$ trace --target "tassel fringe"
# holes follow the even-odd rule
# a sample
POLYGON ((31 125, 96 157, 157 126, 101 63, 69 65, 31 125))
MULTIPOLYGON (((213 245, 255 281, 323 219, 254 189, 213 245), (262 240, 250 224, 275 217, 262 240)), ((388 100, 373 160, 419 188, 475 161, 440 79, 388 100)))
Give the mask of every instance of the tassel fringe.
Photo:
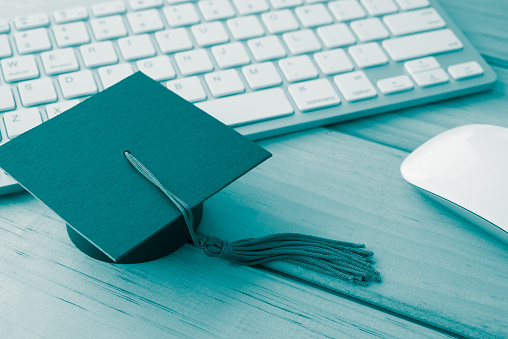
POLYGON ((380 273, 371 266, 373 253, 364 249, 366 245, 350 243, 293 233, 282 233, 261 237, 241 240, 230 243, 215 237, 205 237, 199 236, 199 242, 196 246, 203 249, 206 254, 212 257, 217 257, 235 264, 249 266, 263 264, 273 261, 283 261, 360 285, 366 285, 368 281, 381 281, 380 273))

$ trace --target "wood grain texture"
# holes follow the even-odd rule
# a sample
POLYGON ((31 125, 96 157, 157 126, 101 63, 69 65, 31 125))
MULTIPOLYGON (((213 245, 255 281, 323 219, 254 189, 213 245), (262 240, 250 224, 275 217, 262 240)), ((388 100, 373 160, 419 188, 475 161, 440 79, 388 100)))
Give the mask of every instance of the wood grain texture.
POLYGON ((71 244, 66 234, 64 223, 43 205, 25 192, 0 198, 0 329, 2 338, 29 338, 33 337, 66 338, 99 337, 103 338, 232 337, 358 337, 372 336, 385 337, 423 337, 436 338, 444 336, 432 330, 343 298, 339 296, 253 268, 235 266, 207 256, 189 245, 165 258, 144 264, 122 265, 107 264, 86 257, 71 244))
MULTIPOLYGON (((108 266, 83 257, 68 241, 60 221, 25 193, 0 199, 0 306, 0 329, 14 337, 109 335, 114 337, 149 334, 154 336, 181 335, 238 337, 243 336, 376 336, 395 337, 440 336, 439 333, 342 298, 334 290, 465 336, 480 337, 508 337, 505 316, 508 312, 508 251, 505 245, 421 195, 401 179, 397 169, 406 154, 431 137, 449 128, 468 123, 488 123, 507 126, 507 58, 506 1, 442 0, 442 5, 489 62, 493 63, 500 80, 493 91, 332 126, 333 130, 319 129, 261 142, 276 156, 261 167, 207 202, 202 230, 231 240, 283 231, 299 232, 364 243, 376 253, 376 266, 383 275, 383 282, 364 289, 285 264, 274 264, 269 267, 324 287, 322 291, 297 280, 255 269, 236 267, 202 256, 191 245, 162 260, 142 265, 108 266)), ((39 0, 10 1, 0 0, 0 10, 38 4, 39 0)))
POLYGON ((497 66, 508 67, 508 29, 508 21, 506 15, 508 12, 508 1, 502 0, 484 0, 480 1, 474 0, 439 0, 442 6, 466 35, 473 44, 482 54, 486 60, 497 66))
POLYGON ((400 176, 399 166, 408 153, 351 136, 322 129, 266 140, 260 144, 274 154, 273 158, 208 201, 206 205, 201 230, 207 234, 215 234, 232 240, 278 232, 296 232, 367 244, 367 248, 375 252, 376 266, 382 274, 383 282, 363 288, 280 263, 270 267, 343 293, 465 336, 485 337, 492 336, 508 337, 505 316, 508 312, 508 257, 507 246, 419 193, 400 176))

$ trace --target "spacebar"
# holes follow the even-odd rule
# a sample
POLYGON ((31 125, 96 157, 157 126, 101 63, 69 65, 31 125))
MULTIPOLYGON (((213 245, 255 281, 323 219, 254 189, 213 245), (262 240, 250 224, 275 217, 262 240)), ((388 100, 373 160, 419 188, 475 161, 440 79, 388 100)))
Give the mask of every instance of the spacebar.
POLYGON ((285 116, 293 114, 294 110, 287 98, 282 89, 278 88, 272 88, 255 92, 227 97, 214 100, 197 103, 195 105, 228 126, 237 126, 285 116))

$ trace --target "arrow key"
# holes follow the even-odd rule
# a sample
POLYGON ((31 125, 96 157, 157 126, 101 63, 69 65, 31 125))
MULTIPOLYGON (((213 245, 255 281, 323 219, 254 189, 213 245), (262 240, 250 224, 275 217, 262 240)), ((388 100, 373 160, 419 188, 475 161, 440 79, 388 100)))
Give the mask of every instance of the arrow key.
POLYGON ((441 68, 428 71, 413 74, 412 76, 415 81, 419 86, 423 88, 443 84, 449 82, 449 77, 447 73, 441 68))
POLYGON ((381 92, 386 95, 391 94, 409 91, 413 89, 413 83, 407 75, 402 75, 394 77, 382 79, 377 82, 377 86, 381 92))

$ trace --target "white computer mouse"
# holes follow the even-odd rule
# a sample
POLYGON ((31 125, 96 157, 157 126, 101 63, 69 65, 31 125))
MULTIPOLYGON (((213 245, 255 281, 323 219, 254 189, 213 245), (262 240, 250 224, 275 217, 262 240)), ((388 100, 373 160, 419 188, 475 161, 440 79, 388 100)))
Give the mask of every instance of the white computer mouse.
POLYGON ((410 183, 442 204, 508 244, 508 128, 490 125, 475 124, 454 128, 440 134, 431 139, 412 152, 404 161, 401 166, 402 176, 410 183))

